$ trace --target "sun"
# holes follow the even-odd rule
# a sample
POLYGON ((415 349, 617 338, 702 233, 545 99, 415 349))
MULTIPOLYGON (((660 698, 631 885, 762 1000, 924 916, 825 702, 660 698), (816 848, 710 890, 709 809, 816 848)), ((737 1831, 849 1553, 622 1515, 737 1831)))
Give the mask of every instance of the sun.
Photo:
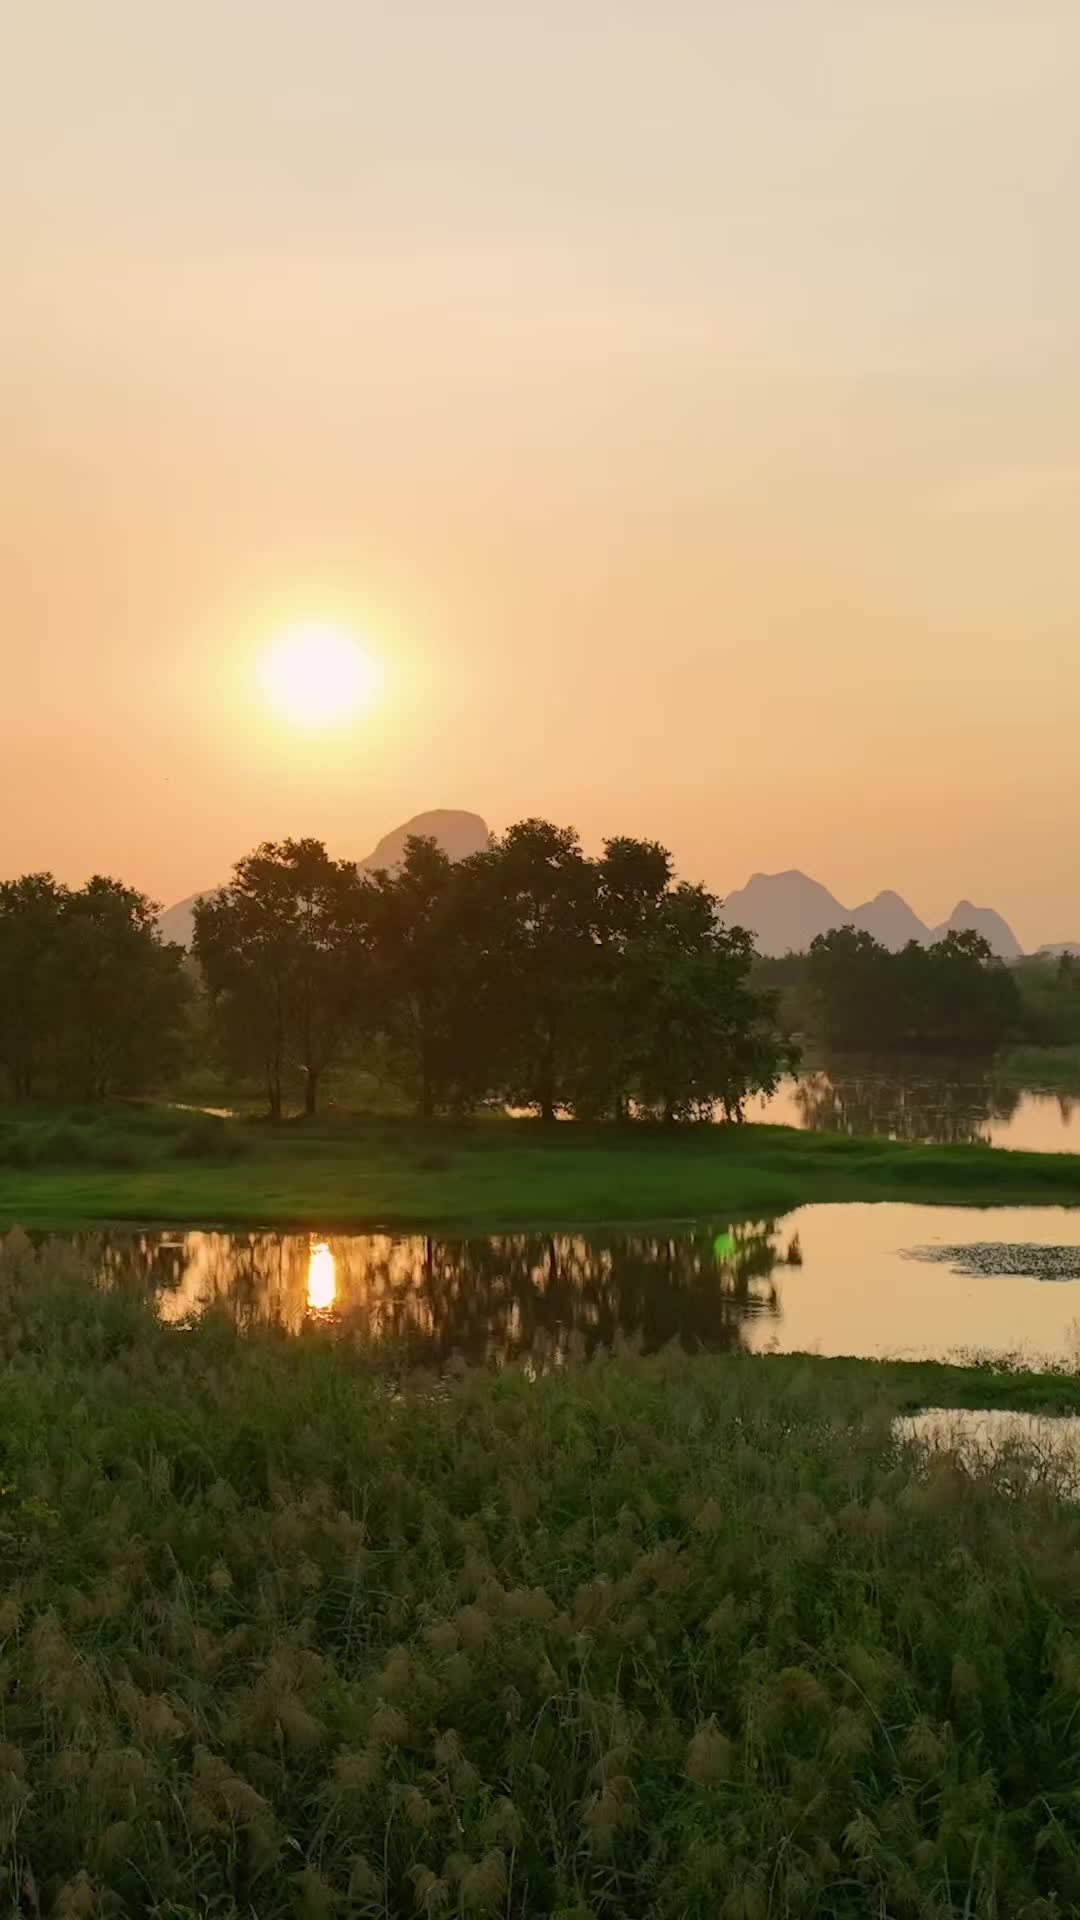
POLYGON ((380 679, 377 661, 347 628, 323 622, 307 621, 288 626, 267 646, 258 663, 258 676, 265 696, 282 717, 295 726, 316 731, 343 724, 370 704, 380 679))

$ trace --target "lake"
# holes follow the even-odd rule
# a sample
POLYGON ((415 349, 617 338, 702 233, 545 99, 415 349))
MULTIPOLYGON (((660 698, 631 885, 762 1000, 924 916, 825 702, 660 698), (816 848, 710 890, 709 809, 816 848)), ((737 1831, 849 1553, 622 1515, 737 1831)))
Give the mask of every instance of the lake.
POLYGON ((1009 1087, 969 1064, 946 1070, 921 1063, 906 1066, 843 1061, 784 1080, 773 1096, 748 1103, 747 1119, 814 1131, 945 1144, 983 1142, 996 1146, 1034 1151, 1080 1153, 1080 1099, 1073 1095, 1009 1087))
POLYGON ((457 1352, 470 1362, 500 1362, 530 1355, 546 1361, 630 1339, 649 1351, 675 1340, 688 1349, 811 1351, 834 1355, 958 1358, 991 1353, 1074 1361, 1080 1356, 1080 1210, 849 1204, 805 1206, 776 1219, 669 1230, 519 1233, 477 1238, 389 1234, 316 1235, 204 1231, 113 1232, 60 1237, 92 1255, 105 1282, 152 1291, 163 1319, 176 1324, 219 1303, 243 1326, 274 1320, 293 1333, 318 1322, 400 1346, 414 1359, 441 1363, 457 1352))

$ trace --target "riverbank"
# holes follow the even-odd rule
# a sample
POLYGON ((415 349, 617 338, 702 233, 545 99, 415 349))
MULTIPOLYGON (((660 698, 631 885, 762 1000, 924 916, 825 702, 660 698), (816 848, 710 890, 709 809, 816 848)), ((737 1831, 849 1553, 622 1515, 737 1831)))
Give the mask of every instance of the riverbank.
POLYGON ((1027 1045, 1006 1050, 996 1056, 993 1065, 993 1073, 999 1083, 1034 1092, 1047 1091, 1080 1096, 1080 1045, 1041 1046, 1027 1045))
POLYGON ((950 1204, 1080 1204, 1080 1156, 1011 1152, 979 1147, 933 1147, 825 1136, 772 1127, 598 1128, 493 1118, 460 1123, 346 1118, 272 1128, 257 1122, 212 1119, 167 1110, 116 1109, 0 1119, 0 1223, 55 1227, 109 1221, 268 1226, 331 1229, 423 1226, 485 1231, 512 1226, 772 1215, 812 1201, 909 1199, 950 1204))
POLYGON ((943 1393, 947 1372, 793 1358, 627 1356, 530 1380, 524 1370, 390 1381, 352 1345, 314 1328, 304 1338, 238 1337, 217 1315, 177 1336, 131 1295, 101 1293, 67 1256, 36 1256, 19 1240, 0 1251, 2 1807, 0 1906, 74 1916, 156 1912, 294 1915, 475 1913, 705 1920, 712 1915, 1047 1912, 1080 1900, 1074 1728, 1080 1619, 1074 1510, 1059 1499, 1053 1462, 1033 1455, 973 1469, 895 1438, 894 1414, 943 1393))

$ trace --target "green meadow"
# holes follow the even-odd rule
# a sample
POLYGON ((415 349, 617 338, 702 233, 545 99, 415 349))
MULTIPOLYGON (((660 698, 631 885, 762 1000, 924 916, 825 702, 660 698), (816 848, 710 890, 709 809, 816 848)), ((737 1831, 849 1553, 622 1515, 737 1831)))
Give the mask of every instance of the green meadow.
POLYGON ((942 1147, 834 1137, 768 1127, 596 1127, 489 1118, 454 1123, 385 1116, 298 1121, 281 1125, 117 1104, 108 1108, 0 1114, 0 1222, 58 1226, 105 1221, 341 1227, 426 1225, 483 1230, 522 1224, 572 1224, 772 1213, 813 1201, 908 1199, 956 1204, 1039 1203, 1070 1205, 1080 1202, 1080 1159, 962 1145, 942 1147))

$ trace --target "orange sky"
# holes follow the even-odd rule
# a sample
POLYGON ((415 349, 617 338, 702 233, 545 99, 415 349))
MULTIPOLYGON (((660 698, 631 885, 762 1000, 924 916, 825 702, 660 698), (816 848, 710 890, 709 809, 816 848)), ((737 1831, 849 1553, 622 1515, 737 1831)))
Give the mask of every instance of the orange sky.
POLYGON ((1080 9, 1069 0, 556 0, 227 0, 33 0, 0 21, 0 204, 7 270, 0 322, 0 624, 3 775, 0 874, 47 866, 71 881, 106 869, 168 901, 214 882, 259 837, 310 831, 357 855, 410 812, 441 804, 476 809, 498 827, 529 811, 576 823, 590 846, 612 830, 662 836, 689 875, 733 888, 753 870, 801 865, 850 902, 893 885, 932 923, 962 894, 997 905, 1025 942, 1080 936, 1078 721, 1080 702, 1080 142, 1075 135, 1080 9), (311 613, 356 623, 386 667, 381 701, 353 726, 316 741, 270 718, 256 692, 251 655, 285 621, 311 613))

